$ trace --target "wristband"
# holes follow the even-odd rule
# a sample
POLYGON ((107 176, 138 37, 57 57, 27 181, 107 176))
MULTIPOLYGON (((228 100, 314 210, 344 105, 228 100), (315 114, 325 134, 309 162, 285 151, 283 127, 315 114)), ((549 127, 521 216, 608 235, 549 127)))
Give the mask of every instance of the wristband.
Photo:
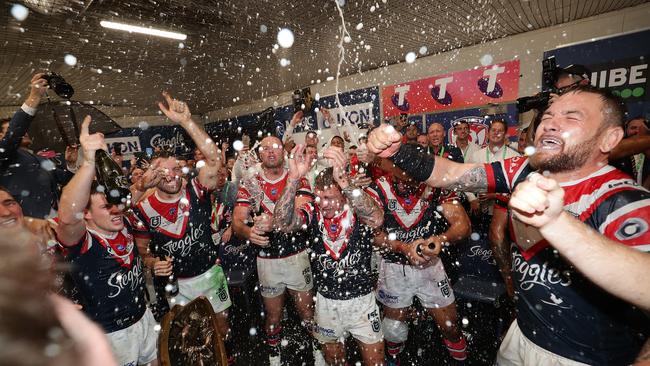
POLYGON ((424 182, 431 176, 435 163, 435 158, 422 152, 420 148, 413 144, 402 144, 396 154, 389 158, 395 165, 418 182, 424 182))

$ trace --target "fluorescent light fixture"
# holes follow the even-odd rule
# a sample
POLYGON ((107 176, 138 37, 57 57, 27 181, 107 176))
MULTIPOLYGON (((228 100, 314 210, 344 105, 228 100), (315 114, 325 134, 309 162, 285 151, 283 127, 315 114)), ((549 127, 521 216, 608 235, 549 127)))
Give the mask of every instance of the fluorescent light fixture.
POLYGON ((148 28, 107 21, 101 21, 100 24, 102 27, 119 30, 136 33, 138 33, 156 36, 175 39, 180 40, 185 40, 187 37, 187 35, 179 33, 160 30, 158 29, 148 28))

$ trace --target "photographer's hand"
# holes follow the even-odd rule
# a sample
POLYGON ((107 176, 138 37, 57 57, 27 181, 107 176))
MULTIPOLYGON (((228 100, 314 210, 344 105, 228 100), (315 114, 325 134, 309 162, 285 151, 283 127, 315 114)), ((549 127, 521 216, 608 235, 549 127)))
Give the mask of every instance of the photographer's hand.
POLYGON ((47 81, 42 77, 46 74, 42 73, 36 73, 32 78, 30 84, 30 93, 28 97, 25 101, 25 104, 29 107, 33 108, 37 108, 41 100, 42 96, 46 93, 47 87, 47 81))

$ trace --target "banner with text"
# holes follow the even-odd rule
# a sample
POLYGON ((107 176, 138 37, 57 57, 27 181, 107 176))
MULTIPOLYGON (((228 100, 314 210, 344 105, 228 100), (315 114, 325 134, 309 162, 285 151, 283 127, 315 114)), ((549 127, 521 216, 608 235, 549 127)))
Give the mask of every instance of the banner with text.
POLYGON ((394 117, 402 113, 413 114, 466 108, 494 103, 501 103, 513 101, 518 97, 519 69, 519 60, 508 61, 508 62, 451 73, 385 87, 381 90, 384 117, 394 117))

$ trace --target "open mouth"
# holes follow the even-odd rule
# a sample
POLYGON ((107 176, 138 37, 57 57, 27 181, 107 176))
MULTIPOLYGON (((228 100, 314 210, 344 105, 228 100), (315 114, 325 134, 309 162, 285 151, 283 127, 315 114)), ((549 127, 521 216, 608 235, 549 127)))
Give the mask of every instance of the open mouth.
POLYGON ((115 217, 111 218, 111 222, 114 224, 121 224, 122 222, 122 217, 120 216, 115 217))
POLYGON ((558 150, 562 148, 564 144, 564 143, 561 139, 553 137, 542 137, 539 143, 539 148, 542 150, 558 150))
POLYGON ((17 222, 18 221, 14 218, 10 219, 9 219, 2 221, 0 221, 0 227, 7 227, 15 225, 17 222))

